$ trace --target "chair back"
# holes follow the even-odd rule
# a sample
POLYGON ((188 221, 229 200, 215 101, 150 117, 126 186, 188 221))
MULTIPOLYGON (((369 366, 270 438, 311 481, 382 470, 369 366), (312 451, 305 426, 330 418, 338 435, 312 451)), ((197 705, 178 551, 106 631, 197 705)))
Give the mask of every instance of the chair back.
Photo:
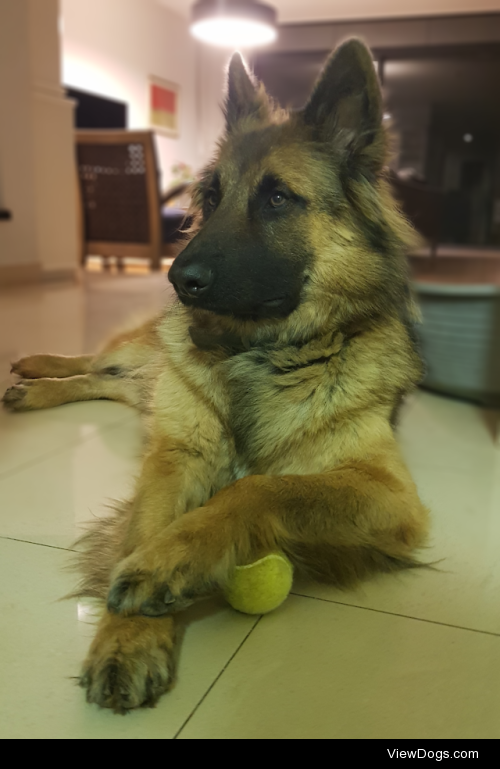
POLYGON ((84 256, 91 254, 106 256, 136 256, 150 258, 154 266, 158 266, 161 256, 160 198, 158 184, 158 170, 153 134, 149 131, 78 131, 76 135, 76 151, 81 200, 81 218, 84 256))

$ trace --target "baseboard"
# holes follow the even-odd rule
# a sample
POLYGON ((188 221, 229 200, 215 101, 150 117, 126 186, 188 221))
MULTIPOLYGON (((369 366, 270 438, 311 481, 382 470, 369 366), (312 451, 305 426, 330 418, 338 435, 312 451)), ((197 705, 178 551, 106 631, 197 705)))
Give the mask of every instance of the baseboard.
POLYGON ((62 269, 46 271, 41 271, 41 281, 45 283, 48 282, 78 282, 80 279, 80 270, 77 268, 69 268, 67 269, 62 269))
POLYGON ((41 277, 41 270, 39 264, 34 263, 32 264, 14 265, 0 266, 0 288, 8 287, 23 284, 27 284, 39 282, 41 277))
POLYGON ((60 269, 43 271, 38 264, 25 264, 27 265, 5 266, 0 266, 0 289, 10 287, 36 283, 67 282, 79 282, 80 278, 80 270, 76 268, 60 269))

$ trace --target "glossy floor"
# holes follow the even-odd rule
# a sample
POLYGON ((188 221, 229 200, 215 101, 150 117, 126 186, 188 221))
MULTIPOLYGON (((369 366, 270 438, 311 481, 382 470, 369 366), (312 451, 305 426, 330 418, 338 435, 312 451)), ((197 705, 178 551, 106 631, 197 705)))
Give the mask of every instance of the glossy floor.
MULTIPOLYGON (((240 615, 218 601, 198 605, 188 614, 176 688, 153 710, 141 710, 123 718, 86 704, 74 680, 93 632, 92 606, 57 600, 71 590, 74 577, 64 571, 72 555, 67 551, 84 520, 106 513, 106 501, 128 495, 139 466, 142 434, 135 412, 116 403, 92 402, 23 415, 0 414, 0 736, 10 738, 394 738, 499 738, 500 730, 500 452, 492 415, 470 405, 420 392, 406 405, 398 437, 423 497, 433 510, 434 523, 428 559, 436 562, 436 569, 379 578, 354 591, 341 592, 311 584, 296 583, 293 594, 277 612, 259 619, 240 615)), ((163 276, 115 276, 95 273, 81 285, 24 289, 0 294, 0 387, 9 383, 9 362, 23 354, 42 351, 78 353, 87 351, 130 316, 153 312, 172 296, 163 276)))

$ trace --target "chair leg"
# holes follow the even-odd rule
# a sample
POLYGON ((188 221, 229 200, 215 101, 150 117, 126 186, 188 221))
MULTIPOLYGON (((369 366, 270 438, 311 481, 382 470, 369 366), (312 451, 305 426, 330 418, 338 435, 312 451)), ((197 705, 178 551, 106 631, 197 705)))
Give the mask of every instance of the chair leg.
POLYGON ((433 241, 431 244, 430 253, 430 259, 431 269, 432 271, 436 271, 437 265, 437 253, 438 243, 433 241))
POLYGON ((151 261, 151 267, 153 271, 157 271, 161 270, 161 245, 159 248, 155 248, 152 252, 151 261))

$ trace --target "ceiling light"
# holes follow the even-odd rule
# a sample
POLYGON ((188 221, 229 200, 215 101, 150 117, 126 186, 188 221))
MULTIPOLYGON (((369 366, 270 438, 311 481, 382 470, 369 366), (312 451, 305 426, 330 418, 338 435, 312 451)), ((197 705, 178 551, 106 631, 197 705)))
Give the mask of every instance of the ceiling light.
POLYGON ((473 140, 473 135, 470 133, 465 133, 463 136, 463 141, 467 143, 471 143, 473 140))
POLYGON ((276 11, 271 6, 251 0, 198 0, 191 9, 191 33, 198 39, 217 46, 234 48, 255 46, 273 42, 276 38, 276 11))

